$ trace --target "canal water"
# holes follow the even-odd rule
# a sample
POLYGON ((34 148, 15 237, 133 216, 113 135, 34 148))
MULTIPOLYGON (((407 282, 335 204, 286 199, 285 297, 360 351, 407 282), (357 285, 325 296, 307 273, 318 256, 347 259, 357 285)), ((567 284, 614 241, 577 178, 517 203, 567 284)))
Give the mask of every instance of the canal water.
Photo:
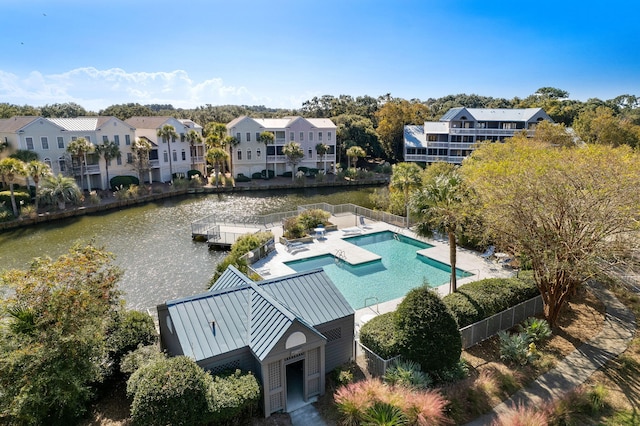
POLYGON ((0 233, 0 270, 16 268, 25 269, 34 257, 49 256, 53 258, 65 253, 75 242, 92 240, 115 255, 115 263, 123 269, 124 273, 119 285, 130 309, 146 309, 168 300, 200 293, 206 289, 217 264, 226 256, 225 252, 210 251, 205 243, 192 241, 190 223, 195 220, 212 214, 227 219, 248 215, 257 215, 294 210, 298 205, 325 202, 332 204, 352 203, 370 208, 369 196, 375 188, 348 189, 314 188, 293 191, 273 191, 233 194, 215 194, 168 199, 135 207, 93 215, 83 216, 0 233))

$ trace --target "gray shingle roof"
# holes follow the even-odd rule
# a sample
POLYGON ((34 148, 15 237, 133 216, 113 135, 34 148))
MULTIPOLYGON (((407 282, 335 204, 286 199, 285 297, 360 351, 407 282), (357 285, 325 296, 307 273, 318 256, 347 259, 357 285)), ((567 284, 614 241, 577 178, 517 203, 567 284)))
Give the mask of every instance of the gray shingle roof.
POLYGON ((299 323, 316 333, 313 326, 354 314, 353 310, 325 273, 321 270, 310 271, 272 279, 255 283, 233 267, 229 267, 207 293, 167 302, 167 308, 184 353, 198 361, 248 346, 258 359, 263 360, 294 323, 299 323))

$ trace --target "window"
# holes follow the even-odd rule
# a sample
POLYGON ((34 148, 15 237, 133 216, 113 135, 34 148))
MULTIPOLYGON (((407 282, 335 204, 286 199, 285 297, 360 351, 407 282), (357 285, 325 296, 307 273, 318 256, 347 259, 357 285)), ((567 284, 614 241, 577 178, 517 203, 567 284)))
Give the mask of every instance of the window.
POLYGON ((116 146, 120 146, 120 144, 119 135, 114 135, 114 141, 116 145, 116 146))
POLYGON ((327 132, 327 140, 330 141, 332 140, 332 132, 327 132))
POLYGON ((290 132, 290 141, 294 141, 294 132, 290 132))
POLYGON ((177 161, 178 157, 177 158, 177 153, 174 149, 172 153, 173 161, 177 161))
POLYGON ((89 142, 91 142, 91 137, 87 135, 88 136, 83 137, 89 142))
POLYGON ((308 137, 309 141, 312 142, 313 140, 313 132, 309 132, 308 137))
POLYGON ((251 133, 250 132, 246 132, 246 142, 250 142, 251 140, 251 136, 250 138, 251 133))
POLYGON ((103 135, 102 137, 102 141, 103 143, 107 143, 108 141, 108 137, 107 135, 103 135))
POLYGON ((25 139, 26 143, 27 150, 34 150, 33 138, 32 137, 28 137, 25 139))
POLYGON ((237 150, 237 160, 242 160, 242 152, 241 150, 237 150))
POLYGON ((185 133, 180 133, 180 138, 181 142, 185 142, 186 138, 186 137, 185 133))
POLYGON ((313 151, 312 149, 308 149, 308 156, 311 160, 313 157, 313 151))
POLYGON ((43 150, 47 150, 49 149, 48 138, 46 137, 41 137, 41 142, 42 148, 43 150))
MULTIPOLYGON (((116 163, 118 166, 122 165, 122 156, 119 154, 116 158, 116 163)), ((132 154, 128 153, 127 158, 128 158, 130 154, 131 155, 132 154)), ((133 162, 133 157, 132 160, 133 162)))
POLYGON ((252 158, 252 154, 251 150, 247 150, 247 160, 251 160, 252 158))
MULTIPOLYGON (((127 153, 127 164, 132 164, 133 162, 133 158, 132 153, 127 153)), ((119 160, 121 157, 122 156, 118 156, 119 160)), ((166 156, 166 151, 165 154, 166 156)))
POLYGON ((48 165, 50 169, 51 167, 52 169, 52 163, 50 158, 45 158, 44 161, 44 163, 48 165))
POLYGON ((60 136, 58 137, 57 138, 57 144, 59 149, 64 149, 64 138, 60 136))
POLYGON ((270 145, 271 146, 267 146, 266 154, 267 156, 271 155, 275 155, 275 153, 276 151, 274 146, 270 145))
POLYGON ((260 140, 260 134, 261 133, 257 132, 255 134, 255 140, 258 141, 260 140))
POLYGON ((125 135, 125 144, 127 145, 131 145, 131 142, 130 135, 126 134, 128 135, 125 135))
POLYGON ((258 159, 261 158, 261 151, 262 150, 258 149, 256 151, 256 156, 258 159))
POLYGON ((71 140, 73 141, 77 140, 77 136, 72 136, 71 140))
POLYGON ((65 172, 66 170, 66 162, 64 158, 65 157, 60 157, 58 160, 60 172, 65 172))
POLYGON ((166 164, 169 160, 168 153, 167 151, 163 151, 163 159, 166 164))
POLYGON ((304 132, 300 131, 302 132, 299 132, 299 142, 303 142, 304 140, 304 132))
POLYGON ((181 153, 182 161, 185 161, 186 159, 186 151, 184 150, 183 149, 181 153))
POLYGON ((239 133, 236 133, 236 139, 239 141, 237 142, 241 142, 241 133, 237 132, 239 133))
POLYGON ((323 139, 323 134, 322 132, 318 132, 318 140, 321 142, 323 139))

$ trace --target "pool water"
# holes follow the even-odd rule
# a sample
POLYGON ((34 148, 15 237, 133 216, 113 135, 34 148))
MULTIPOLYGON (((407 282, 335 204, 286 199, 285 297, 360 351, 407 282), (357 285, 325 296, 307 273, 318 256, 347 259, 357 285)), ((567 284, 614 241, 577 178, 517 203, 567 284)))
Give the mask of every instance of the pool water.
MULTIPOLYGON (((419 250, 432 247, 432 245, 385 230, 384 232, 346 238, 344 240, 381 256, 380 260, 373 261, 358 265, 352 265, 336 259, 333 255, 329 254, 287 262, 286 265, 299 272, 320 268, 324 270, 354 309, 359 309, 377 302, 383 302, 403 297, 410 290, 426 283, 432 288, 448 283, 450 278, 450 266, 430 258, 417 254, 419 250)), ((458 279, 472 275, 460 269, 455 269, 458 279)))

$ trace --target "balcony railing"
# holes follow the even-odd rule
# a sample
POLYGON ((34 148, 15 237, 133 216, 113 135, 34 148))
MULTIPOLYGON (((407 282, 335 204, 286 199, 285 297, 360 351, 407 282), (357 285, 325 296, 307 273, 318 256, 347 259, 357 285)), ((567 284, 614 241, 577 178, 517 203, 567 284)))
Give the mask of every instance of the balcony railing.
POLYGON ((101 172, 100 166, 99 164, 96 164, 92 165, 85 165, 81 170, 81 166, 75 166, 73 167, 73 171, 74 175, 80 175, 81 173, 88 174, 100 174, 101 172))
POLYGON ((205 163, 205 160, 203 156, 192 156, 192 163, 195 164, 201 164, 205 163))
POLYGON ((160 166, 160 161, 158 160, 149 160, 149 166, 152 168, 159 168, 160 166))
MULTIPOLYGON (((526 129, 501 129, 479 128, 450 128, 450 134, 463 135, 488 136, 511 136, 526 129)), ((533 136, 535 130, 527 130, 527 136, 533 136)))

